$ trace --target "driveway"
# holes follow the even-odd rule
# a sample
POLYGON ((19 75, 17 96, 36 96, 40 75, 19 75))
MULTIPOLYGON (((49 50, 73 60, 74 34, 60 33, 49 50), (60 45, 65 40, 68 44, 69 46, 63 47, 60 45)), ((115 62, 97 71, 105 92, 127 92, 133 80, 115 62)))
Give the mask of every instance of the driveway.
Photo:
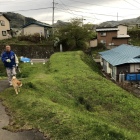
MULTIPOLYGON (((43 135, 42 133, 33 131, 26 131, 14 133, 3 129, 3 127, 8 125, 9 123, 9 117, 6 113, 5 108, 2 104, 1 100, 0 103, 0 140, 46 140, 43 135)), ((8 80, 0 80, 0 92, 1 92, 5 89, 9 87, 9 85, 7 81, 8 80)))

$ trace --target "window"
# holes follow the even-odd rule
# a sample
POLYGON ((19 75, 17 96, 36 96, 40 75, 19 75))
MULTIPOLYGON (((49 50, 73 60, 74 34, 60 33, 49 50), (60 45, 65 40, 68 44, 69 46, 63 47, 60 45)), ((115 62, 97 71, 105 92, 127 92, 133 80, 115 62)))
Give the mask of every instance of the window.
POLYGON ((2 20, 1 19, 0 24, 1 26, 5 26, 5 22, 2 20))
POLYGON ((101 32, 100 35, 102 36, 106 36, 106 32, 101 32))
POLYGON ((134 73, 132 72, 138 72, 138 68, 140 68, 140 64, 131 64, 130 67, 130 72, 134 73))
POLYGON ((6 31, 2 31, 2 35, 5 36, 7 35, 7 32, 6 31))
POLYGON ((106 44, 106 41, 105 40, 101 40, 100 43, 105 44, 106 44))

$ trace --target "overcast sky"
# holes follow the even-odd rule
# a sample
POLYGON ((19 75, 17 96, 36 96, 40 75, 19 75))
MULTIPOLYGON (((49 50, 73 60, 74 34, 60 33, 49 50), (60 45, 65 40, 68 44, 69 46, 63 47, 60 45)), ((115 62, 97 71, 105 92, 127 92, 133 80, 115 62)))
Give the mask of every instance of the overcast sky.
MULTIPOLYGON (((79 18, 84 19, 84 23, 89 23, 98 24, 105 21, 116 20, 117 20, 117 12, 118 14, 118 20, 133 18, 140 16, 140 0, 54 0, 55 4, 55 22, 58 20, 68 21, 72 18, 79 18)), ((0 12, 12 12, 19 13, 25 16, 34 18, 37 20, 48 23, 52 24, 52 4, 53 0, 0 0, 0 12), (27 11, 21 11, 23 10, 29 10, 27 11)))

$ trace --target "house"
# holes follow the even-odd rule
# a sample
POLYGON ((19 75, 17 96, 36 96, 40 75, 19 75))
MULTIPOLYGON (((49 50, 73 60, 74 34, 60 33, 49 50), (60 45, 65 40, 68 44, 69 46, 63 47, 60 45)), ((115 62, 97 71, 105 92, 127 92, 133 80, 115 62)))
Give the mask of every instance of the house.
POLYGON ((129 74, 138 74, 140 69, 140 47, 128 45, 127 44, 123 44, 113 49, 106 51, 98 53, 100 54, 100 62, 102 66, 104 71, 109 74, 110 74, 112 78, 116 81, 119 80, 119 74, 125 74, 126 77, 129 74))
POLYGON ((0 40, 7 39, 10 37, 11 37, 10 34, 10 20, 7 16, 6 18, 6 15, 2 14, 0 14, 0 40))
POLYGON ((97 36, 97 40, 98 44, 101 43, 103 43, 107 48, 111 46, 118 46, 122 44, 128 44, 128 40, 130 37, 131 36, 127 35, 127 26, 125 25, 116 25, 118 26, 108 27, 100 27, 96 28, 97 36))
POLYGON ((32 35, 36 33, 38 33, 46 38, 48 38, 49 37, 51 33, 50 34, 50 30, 52 27, 48 24, 40 22, 33 22, 28 24, 27 24, 23 26, 23 34, 26 35, 32 35))

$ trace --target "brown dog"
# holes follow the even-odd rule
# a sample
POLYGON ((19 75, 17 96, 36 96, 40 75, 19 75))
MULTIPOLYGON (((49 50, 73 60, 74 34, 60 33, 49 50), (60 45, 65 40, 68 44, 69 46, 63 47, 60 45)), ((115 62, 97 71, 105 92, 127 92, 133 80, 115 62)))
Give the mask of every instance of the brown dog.
POLYGON ((19 91, 20 93, 20 87, 22 86, 22 82, 18 80, 15 76, 13 76, 11 81, 17 95, 19 91))

